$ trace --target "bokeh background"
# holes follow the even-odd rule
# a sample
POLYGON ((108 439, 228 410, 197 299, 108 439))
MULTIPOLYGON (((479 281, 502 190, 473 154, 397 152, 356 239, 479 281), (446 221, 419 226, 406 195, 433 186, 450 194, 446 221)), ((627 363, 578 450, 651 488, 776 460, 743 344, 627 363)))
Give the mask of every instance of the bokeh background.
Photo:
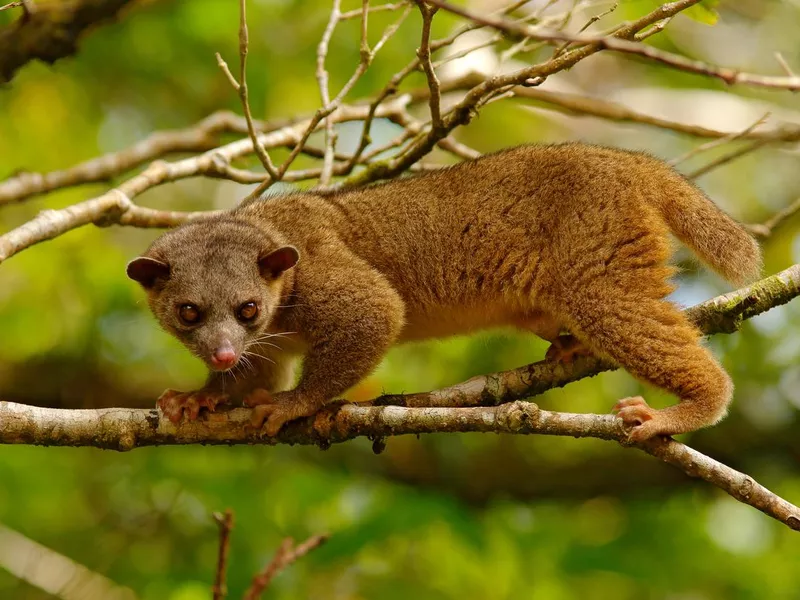
MULTIPOLYGON (((36 551, 18 571, 31 540, 128 589, 125 598, 188 600, 209 598, 217 551, 217 530, 210 513, 230 507, 236 514, 230 569, 231 597, 238 597, 284 537, 331 532, 331 541, 284 572, 270 587, 268 598, 564 599, 593 598, 690 600, 800 598, 800 537, 769 518, 643 454, 603 441, 471 434, 389 439, 385 453, 375 456, 367 439, 332 448, 206 447, 146 448, 123 454, 90 449, 1 447, 0 458, 0 599, 71 597, 62 589, 51 594, 22 580, 39 569, 36 551)), ((216 66, 214 51, 237 64, 237 3, 214 0, 152 0, 139 2, 85 39, 78 55, 50 67, 29 63, 0 94, 0 178, 19 169, 49 171, 128 146, 155 130, 186 127, 221 107, 239 111, 238 99, 216 66)), ((27 250, 0 266, 0 399, 57 407, 151 406, 164 387, 194 388, 204 381, 203 366, 156 326, 136 285, 125 277, 124 268, 159 232, 89 226, 27 250)), ((749 321, 738 334, 709 341, 738 387, 731 415, 722 425, 687 437, 693 446, 752 476, 796 504, 800 499, 800 300, 749 321)), ((550 80, 542 87, 610 99, 645 113, 726 130, 742 130, 770 111, 767 125, 800 121, 797 94, 736 87, 603 53, 550 80)), ((315 49, 328 17, 328 2, 256 0, 249 3, 251 103, 256 117, 275 118, 311 112, 319 105, 314 71, 315 49)), ((652 43, 692 57, 760 73, 779 74, 776 50, 800 70, 800 3, 795 0, 722 0, 715 25, 702 13, 679 17, 652 43)), ((351 392, 351 399, 431 389, 541 359, 547 344, 532 336, 505 331, 396 348, 374 375, 351 392)), ((705 141, 650 127, 569 116, 514 99, 491 104, 456 138, 484 152, 532 141, 583 140, 648 151, 669 160, 705 141)), ((797 145, 770 145, 706 174, 698 182, 720 205, 742 221, 759 223, 800 195, 797 145)), ((616 399, 642 391, 657 404, 673 401, 615 371, 537 397, 543 408, 579 412, 608 412, 616 399)), ((146 206, 187 210, 232 207, 249 189, 229 182, 195 179, 158 187, 139 199, 146 206)), ((420 16, 415 11, 378 57, 351 97, 372 95, 411 58, 419 42, 420 16)), ((103 192, 108 184, 77 187, 0 209, 0 229, 7 231, 45 208, 63 207, 103 192)), ((340 25, 333 39, 328 64, 334 89, 345 81, 358 61, 358 20, 340 25)), ((793 218, 764 243, 767 273, 800 263, 800 218, 793 218)), ((726 284, 699 268, 682 273, 674 300, 686 306, 725 291, 726 284)), ((625 0, 597 26, 641 16, 659 4, 651 0, 625 0)), ((448 75, 496 68, 496 55, 486 50, 452 64, 448 75)), ((734 143, 680 164, 688 172, 739 146, 734 143)), ((64 568, 74 598, 96 597, 80 590, 87 573, 64 568)), ((458 20, 440 14, 433 29, 438 36, 449 34, 458 20)), ((391 125, 377 122, 374 137, 380 143, 395 134, 391 125)), ((359 128, 341 127, 341 144, 353 144, 359 128)), ((377 14, 370 20, 374 35, 391 17, 377 14)), ((598 1, 587 7, 586 18, 612 6, 598 1)), ((11 10, 0 13, 0 26, 17 17, 11 10)), ((407 87, 425 86, 423 75, 415 74, 407 87)), ((488 10, 496 4, 472 1, 472 9, 488 10)))

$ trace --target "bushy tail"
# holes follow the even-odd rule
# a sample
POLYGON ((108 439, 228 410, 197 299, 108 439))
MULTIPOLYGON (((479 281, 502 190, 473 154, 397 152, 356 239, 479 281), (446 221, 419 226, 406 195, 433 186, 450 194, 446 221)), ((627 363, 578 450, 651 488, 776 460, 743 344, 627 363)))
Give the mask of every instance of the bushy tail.
POLYGON ((740 285, 758 278, 762 267, 761 251, 754 238, 739 224, 721 210, 698 188, 676 173, 672 173, 674 180, 656 196, 655 202, 670 230, 705 263, 730 282, 740 285))

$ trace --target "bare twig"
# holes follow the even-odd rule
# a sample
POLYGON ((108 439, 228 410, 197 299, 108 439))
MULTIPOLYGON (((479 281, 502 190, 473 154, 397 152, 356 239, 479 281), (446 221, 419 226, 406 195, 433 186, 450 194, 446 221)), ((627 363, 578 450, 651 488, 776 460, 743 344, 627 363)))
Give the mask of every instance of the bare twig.
POLYGON ((756 140, 713 161, 694 171, 687 176, 691 179, 698 178, 719 167, 745 155, 755 151, 770 143, 766 140, 756 140))
POLYGON ((215 581, 212 590, 213 596, 213 600, 223 600, 227 595, 227 588, 226 579, 228 560, 230 548, 230 534, 233 527, 233 514, 231 509, 227 509, 224 514, 214 512, 213 517, 219 528, 220 535, 217 566, 215 574, 215 581))
MULTIPOLYGON (((618 3, 615 2, 611 7, 604 11, 591 17, 577 32, 581 33, 585 31, 595 23, 604 17, 614 12, 618 7, 618 3)), ((564 41, 556 50, 553 55, 553 58, 560 56, 564 51, 568 49, 572 42, 568 41, 564 41)), ((527 42, 528 38, 526 36, 525 41, 527 42)))
MULTIPOLYGON (((395 23, 387 27, 380 40, 368 55, 362 52, 359 63, 351 77, 340 90, 336 97, 327 104, 319 109, 310 120, 306 129, 290 154, 278 170, 277 177, 267 179, 250 194, 250 198, 257 197, 270 187, 274 182, 279 180, 302 150, 312 132, 315 131, 320 122, 332 113, 342 107, 342 101, 368 68, 377 52, 396 31, 409 12, 407 10, 395 23)), ((357 158, 349 164, 350 170, 356 164, 357 158)), ((371 121, 372 116, 367 116, 367 120, 371 121)), ((338 11, 338 3, 334 8, 338 11)))
POLYGON ((753 224, 749 226, 752 233, 762 238, 766 238, 772 235, 777 228, 796 215, 800 213, 800 198, 797 198, 796 200, 770 218, 762 224, 753 224))
POLYGON ((650 28, 640 32, 634 35, 633 39, 637 41, 642 41, 664 30, 668 24, 675 18, 671 16, 663 20, 658 22, 650 28))
POLYGON ((2 11, 13 8, 21 6, 23 6, 23 4, 22 0, 17 1, 13 2, 0 6, 0 11, 2 11))
POLYGON ((420 10, 422 17, 422 31, 421 42, 417 55, 421 63, 427 79, 430 92, 429 99, 429 103, 431 118, 431 127, 437 130, 442 128, 441 110, 440 105, 441 101, 439 81, 431 61, 431 28, 433 18, 438 9, 434 7, 427 6, 424 0, 415 0, 420 10))
MULTIPOLYGON (((362 127, 362 133, 356 150, 351 159, 350 165, 353 166, 358 163, 365 149, 371 142, 370 132, 372 123, 374 119, 376 110, 387 97, 395 92, 401 80, 413 70, 407 66, 400 73, 396 74, 369 105, 369 111, 362 127)), ((388 28, 381 40, 372 51, 373 58, 378 49, 395 32, 410 13, 411 8, 410 4, 393 25, 388 28)))
POLYGON ((439 143, 439 147, 464 160, 473 160, 481 156, 480 152, 464 144, 457 141, 451 137, 443 138, 439 143))
MULTIPOLYGON (((773 142, 793 142, 800 141, 800 127, 788 124, 756 132, 755 128, 743 131, 729 132, 669 120, 645 114, 628 108, 624 105, 602 99, 560 92, 554 92, 541 89, 517 87, 515 91, 516 97, 546 103, 544 107, 576 115, 586 115, 619 122, 638 123, 697 137, 731 140, 731 139, 766 140, 773 142)), ((454 82, 457 86, 468 85, 477 79, 472 75, 466 83, 454 82)))
MULTIPOLYGON (((448 55, 443 58, 432 63, 432 68, 437 69, 443 65, 459 59, 479 50, 486 48, 495 46, 502 38, 501 36, 497 35, 475 45, 464 48, 461 50, 448 55)), ((505 60, 513 54, 512 49, 509 50, 502 53, 501 57, 501 61, 505 60)), ((441 85, 437 80, 437 86, 441 85)))
MULTIPOLYGON (((330 105, 329 76, 325 67, 325 63, 331 38, 340 16, 340 0, 334 0, 328 23, 317 48, 316 76, 323 108, 330 105)), ((328 114, 325 118, 325 150, 322 169, 320 177, 320 185, 328 185, 332 176, 333 156, 335 151, 336 137, 333 122, 328 114)), ((368 61, 370 56, 368 46, 365 54, 364 49, 367 44, 367 17, 368 2, 364 0, 362 7, 361 49, 361 61, 368 61)))
MULTIPOLYGON (((793 91, 800 91, 800 76, 768 76, 746 73, 735 69, 725 68, 694 60, 633 41, 620 38, 623 36, 598 36, 566 33, 561 31, 538 28, 503 19, 480 15, 447 3, 441 0, 426 0, 430 3, 476 22, 502 30, 522 38, 529 38, 544 41, 559 41, 590 46, 596 46, 613 51, 637 55, 666 65, 676 69, 719 79, 730 85, 740 84, 793 91)), ((680 4, 674 1, 673 5, 680 4)))
MULTIPOLYGON (((43 173, 23 172, 0 182, 0 204, 24 200, 33 196, 64 188, 88 183, 103 182, 143 164, 171 153, 207 151, 219 145, 220 134, 227 132, 247 134, 247 124, 243 119, 228 111, 220 111, 210 115, 193 126, 184 129, 155 132, 129 148, 84 162, 68 169, 43 173)), ((259 130, 273 129, 272 124, 256 123, 259 130)))
MULTIPOLYGON (((398 2, 383 4, 375 6, 368 6, 367 11, 369 13, 388 11, 394 11, 400 8, 408 5, 408 0, 398 2)), ((339 20, 341 21, 362 17, 363 19, 363 8, 341 13, 339 20)), ((367 6, 368 4, 368 0, 366 0, 367 6)))
MULTIPOLYGON (((498 90, 514 85, 520 85, 535 79, 540 82, 550 75, 568 68, 602 49, 599 42, 571 50, 555 59, 505 74, 493 76, 476 85, 442 118, 443 126, 436 130, 431 129, 424 135, 417 136, 400 154, 389 160, 372 163, 368 168, 347 178, 343 184, 352 186, 359 185, 380 179, 396 176, 429 152, 437 143, 456 127, 468 123, 473 117, 479 105, 498 94, 498 90)), ((613 35, 620 39, 630 39, 638 32, 695 4, 701 0, 678 0, 661 6, 653 12, 618 28, 613 35)), ((499 23, 506 24, 506 20, 480 16, 470 26, 499 23)), ((451 7, 457 14, 467 14, 471 19, 473 14, 451 7)), ((430 0, 430 3, 440 6, 450 6, 436 0, 430 0)), ((513 27, 522 27, 515 23, 513 27)))
POLYGON ((295 547, 293 538, 285 538, 270 562, 266 565, 262 571, 253 578, 251 585, 244 596, 244 600, 258 600, 277 574, 291 564, 326 542, 329 537, 326 533, 322 535, 315 535, 295 547))
POLYGON ((666 162, 670 165, 675 166, 695 156, 700 153, 710 150, 717 147, 746 137, 769 118, 770 114, 769 111, 745 129, 739 132, 733 133, 721 138, 702 144, 683 154, 666 162))
POLYGON ((217 62, 218 67, 219 67, 235 91, 240 92, 241 86, 232 73, 226 61, 224 60, 218 51, 215 55, 217 62))
POLYGON ((238 83, 219 53, 216 54, 218 64, 229 81, 239 95, 248 128, 248 132, 253 143, 254 150, 260 161, 271 178, 277 179, 277 172, 266 149, 260 142, 253 119, 249 103, 248 90, 246 79, 246 63, 249 42, 246 12, 246 0, 239 0, 240 14, 239 43, 240 67, 240 75, 238 83))
POLYGON ((792 77, 796 77, 796 75, 789 65, 788 63, 780 52, 775 52, 774 55, 777 61, 787 76, 792 77))
MULTIPOLYGON (((134 205, 132 199, 147 190, 163 183, 200 175, 221 176, 229 172, 227 165, 235 159, 253 152, 252 139, 242 139, 211 150, 203 154, 174 162, 155 161, 144 171, 102 195, 64 209, 43 211, 34 219, 7 233, 0 236, 0 263, 20 251, 37 243, 57 237, 66 232, 90 223, 105 225, 116 223, 141 227, 172 227, 193 218, 201 218, 215 213, 211 212, 183 213, 142 208, 134 205)), ((260 144, 271 147, 283 146, 297 142, 302 132, 306 131, 313 118, 259 136, 260 144)), ((366 119, 369 108, 344 106, 338 109, 333 117, 338 122, 366 119)), ((378 114, 383 117, 392 118, 403 111, 409 97, 401 97, 379 107, 378 114)))

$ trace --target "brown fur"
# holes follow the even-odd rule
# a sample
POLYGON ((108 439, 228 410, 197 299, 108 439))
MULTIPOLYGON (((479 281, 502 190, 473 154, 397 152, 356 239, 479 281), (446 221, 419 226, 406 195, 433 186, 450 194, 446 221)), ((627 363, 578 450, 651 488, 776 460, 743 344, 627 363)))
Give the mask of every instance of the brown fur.
POLYGON ((257 406, 257 421, 267 419, 266 432, 273 435, 285 421, 311 413, 368 375, 393 344, 505 325, 521 326, 554 343, 552 358, 587 351, 615 362, 639 378, 678 395, 681 403, 662 410, 650 409, 640 398, 624 400, 618 406, 620 417, 631 426, 633 439, 686 432, 715 423, 724 415, 732 393, 731 380, 710 353, 700 345, 699 333, 665 297, 671 292, 670 231, 722 275, 737 284, 759 274, 760 252, 753 239, 695 187, 663 162, 647 155, 573 143, 554 146, 522 146, 421 176, 360 189, 330 193, 295 193, 246 203, 224 217, 185 225, 158 238, 146 255, 169 264, 170 275, 146 283, 154 312, 163 325, 205 360, 221 336, 232 340, 239 355, 265 332, 287 335, 270 339, 282 349, 267 348, 272 364, 259 358, 253 375, 233 386, 257 406), (301 257, 297 266, 273 278, 260 275, 256 258, 286 244, 296 246, 301 257), (175 304, 191 300, 218 316, 188 334, 175 325, 175 304), (229 312, 250 296, 262 304, 261 320, 249 330, 237 330, 229 312), (305 354, 303 375, 296 389, 286 392, 292 360, 305 354), (567 330, 574 338, 558 337, 567 330))

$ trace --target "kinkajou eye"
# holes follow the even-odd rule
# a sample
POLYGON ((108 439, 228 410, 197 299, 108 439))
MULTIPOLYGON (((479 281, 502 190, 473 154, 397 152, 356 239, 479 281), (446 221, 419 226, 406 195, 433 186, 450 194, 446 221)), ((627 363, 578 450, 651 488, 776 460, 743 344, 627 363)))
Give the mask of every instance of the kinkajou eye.
POLYGON ((257 317, 259 311, 258 306, 255 302, 251 301, 243 304, 238 308, 237 313, 237 317, 240 321, 245 322, 249 322, 253 320, 257 317))
POLYGON ((186 325, 192 325, 198 323, 202 317, 199 309, 196 305, 190 304, 184 304, 179 307, 178 312, 179 319, 186 325))

